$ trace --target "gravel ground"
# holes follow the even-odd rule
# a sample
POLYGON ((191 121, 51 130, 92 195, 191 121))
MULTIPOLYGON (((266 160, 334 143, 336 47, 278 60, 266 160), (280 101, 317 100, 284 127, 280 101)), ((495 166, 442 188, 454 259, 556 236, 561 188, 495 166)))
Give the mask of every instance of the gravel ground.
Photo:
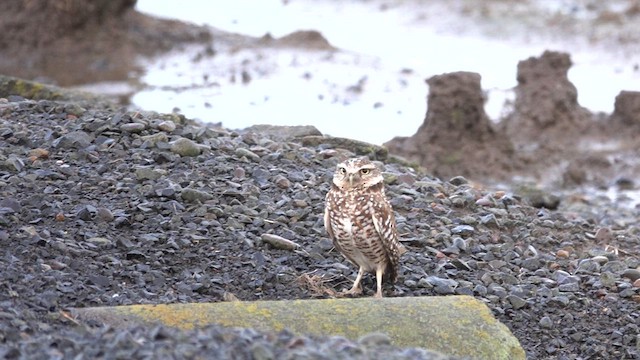
MULTIPOLYGON (((0 356, 7 358, 182 358, 198 356, 216 358, 383 358, 428 359, 433 357, 422 350, 393 348, 380 336, 351 341, 340 338, 296 337, 286 332, 270 334, 213 327, 196 331, 180 331, 159 326, 120 330, 79 323, 67 314, 66 308, 133 304, 328 297, 350 285, 356 271, 334 250, 322 227, 322 210, 331 172, 341 157, 355 155, 328 143, 303 146, 298 140, 276 141, 256 133, 240 133, 192 123, 176 116, 82 108, 76 105, 11 97, 0 101, 0 356), (300 244, 299 250, 278 249, 265 234, 275 234, 300 244)), ((386 296, 426 296, 468 294, 485 301, 496 316, 512 330, 532 359, 632 359, 640 357, 640 250, 638 209, 627 209, 604 198, 564 198, 559 211, 532 207, 516 193, 481 190, 463 178, 436 179, 395 163, 384 163, 389 196, 398 216, 398 227, 410 252, 403 257, 398 282, 386 296)), ((373 294, 374 279, 368 275, 364 282, 367 297, 373 294)))

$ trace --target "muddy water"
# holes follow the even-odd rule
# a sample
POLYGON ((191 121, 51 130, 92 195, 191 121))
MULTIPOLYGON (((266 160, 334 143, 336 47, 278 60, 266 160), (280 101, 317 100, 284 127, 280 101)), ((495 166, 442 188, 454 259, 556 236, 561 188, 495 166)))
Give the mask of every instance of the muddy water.
POLYGON ((551 49, 571 52, 574 64, 568 76, 578 89, 580 103, 592 111, 612 112, 615 95, 621 90, 640 90, 640 73, 633 68, 639 63, 638 58, 617 52, 599 43, 590 43, 578 34, 571 33, 575 27, 558 29, 567 32, 566 38, 532 26, 538 16, 541 24, 550 16, 589 18, 589 12, 563 8, 564 1, 529 2, 531 9, 514 11, 523 21, 502 16, 504 2, 496 2, 495 7, 485 10, 483 17, 469 15, 470 10, 446 1, 421 2, 413 1, 392 2, 390 6, 382 1, 283 1, 247 0, 191 1, 188 7, 171 0, 138 0, 138 9, 150 14, 210 25, 219 29, 257 37, 267 33, 279 37, 298 30, 316 29, 340 51, 310 51, 303 48, 235 48, 229 51, 214 42, 215 56, 200 56, 205 50, 197 47, 187 48, 147 63, 147 73, 141 78, 143 88, 132 97, 132 103, 142 108, 166 112, 176 110, 188 116, 211 122, 220 122, 228 128, 241 128, 257 123, 292 124, 313 124, 326 134, 350 137, 380 144, 397 135, 412 135, 425 117, 427 88, 423 79, 442 73, 461 70, 479 72, 482 76, 482 84, 488 95, 487 112, 496 121, 509 109, 504 103, 513 97, 511 89, 516 83, 515 75, 518 61, 551 49))

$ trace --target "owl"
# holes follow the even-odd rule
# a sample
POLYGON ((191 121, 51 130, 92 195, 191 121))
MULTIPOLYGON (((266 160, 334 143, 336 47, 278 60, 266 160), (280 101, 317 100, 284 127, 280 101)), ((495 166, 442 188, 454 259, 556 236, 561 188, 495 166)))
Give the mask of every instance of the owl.
POLYGON ((399 242, 396 227, 394 212, 385 194, 383 178, 380 170, 367 158, 352 158, 337 165, 329 192, 327 193, 324 217, 324 226, 334 245, 350 262, 359 267, 357 276, 351 289, 344 293, 349 294, 357 294, 361 292, 360 283, 364 273, 371 272, 376 274, 377 291, 375 297, 382 298, 382 278, 393 284, 396 278, 399 258, 406 250, 399 242))

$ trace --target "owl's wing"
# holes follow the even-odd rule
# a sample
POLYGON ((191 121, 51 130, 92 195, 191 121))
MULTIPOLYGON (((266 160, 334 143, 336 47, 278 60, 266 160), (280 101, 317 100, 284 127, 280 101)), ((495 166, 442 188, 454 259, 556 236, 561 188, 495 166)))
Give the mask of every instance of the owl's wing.
POLYGON ((386 254, 394 268, 397 264, 400 256, 408 250, 399 242, 396 227, 395 217, 391 205, 385 199, 381 201, 374 201, 372 214, 374 227, 383 243, 386 254))
POLYGON ((331 225, 330 218, 329 209, 328 207, 329 206, 325 207, 324 216, 324 225, 327 232, 330 238, 333 240, 335 239, 334 233, 331 225))

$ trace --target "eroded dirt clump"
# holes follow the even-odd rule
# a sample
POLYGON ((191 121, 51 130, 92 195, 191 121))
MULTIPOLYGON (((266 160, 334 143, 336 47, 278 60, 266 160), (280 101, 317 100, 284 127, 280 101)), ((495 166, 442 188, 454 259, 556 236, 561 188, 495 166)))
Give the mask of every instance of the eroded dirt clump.
POLYGON ((511 158, 514 154, 513 147, 507 139, 494 129, 484 109, 484 97, 481 87, 481 78, 479 74, 468 72, 455 72, 432 77, 426 81, 430 87, 428 99, 428 109, 425 120, 413 137, 396 137, 385 144, 392 153, 400 154, 419 163, 435 175, 443 177, 451 177, 456 175, 490 177, 499 178, 509 171, 513 170, 514 163, 511 158))
POLYGON ((578 104, 576 87, 566 78, 571 62, 569 54, 550 51, 546 51, 539 57, 532 57, 518 64, 518 82, 513 112, 494 126, 486 117, 479 75, 468 73, 452 73, 434 77, 428 80, 430 91, 426 119, 415 135, 407 138, 395 138, 386 144, 391 153, 416 161, 437 176, 446 177, 461 175, 485 183, 507 180, 534 182, 543 186, 566 188, 587 184, 599 187, 606 187, 616 183, 621 177, 627 179, 636 177, 640 172, 636 151, 639 142, 636 135, 640 127, 640 92, 624 91, 616 98, 615 112, 610 116, 594 115, 578 104))
POLYGON ((136 0, 104 0, 94 1, 72 0, 7 0, 0 2, 0 47, 3 51, 0 55, 0 72, 27 79, 43 78, 64 86, 111 80, 126 80, 131 72, 136 69, 135 62, 137 55, 151 55, 167 50, 179 43, 210 40, 210 33, 203 28, 174 21, 155 19, 134 11, 136 0))
POLYGON ((614 107, 614 111, 610 119, 615 124, 625 127, 629 127, 637 129, 640 129, 640 92, 636 91, 621 91, 616 97, 614 107))
POLYGON ((560 141, 566 138, 567 131, 580 131, 588 126, 592 116, 587 110, 580 106, 577 100, 577 90, 567 77, 568 71, 572 64, 569 54, 551 51, 546 51, 539 57, 533 57, 519 62, 517 73, 518 84, 515 89, 516 97, 513 111, 501 124, 506 133, 516 146, 528 146, 532 144, 543 147, 549 145, 550 140, 560 141))

